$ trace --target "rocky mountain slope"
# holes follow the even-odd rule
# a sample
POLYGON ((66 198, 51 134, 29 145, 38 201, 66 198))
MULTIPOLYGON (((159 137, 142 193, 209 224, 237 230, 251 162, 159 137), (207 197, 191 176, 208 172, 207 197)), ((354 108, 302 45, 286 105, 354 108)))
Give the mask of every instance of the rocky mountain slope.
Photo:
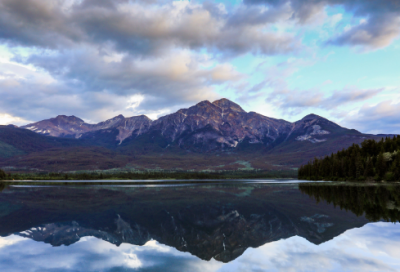
POLYGON ((135 168, 191 169, 197 170, 212 169, 216 170, 251 169, 283 169, 294 168, 314 157, 325 156, 354 144, 359 144, 366 139, 381 139, 382 135, 377 136, 364 134, 352 129, 348 129, 315 114, 311 114, 296 122, 292 123, 284 120, 267 117, 254 112, 246 112, 238 105, 226 99, 222 99, 213 102, 203 101, 187 109, 183 109, 153 121, 144 115, 127 118, 121 115, 97 124, 89 124, 74 116, 60 116, 30 124, 21 128, 6 126, 0 127, 0 167, 22 167, 43 169, 70 170, 78 165, 81 170, 105 169, 109 167, 123 167, 129 165, 135 168), (90 154, 83 158, 75 155, 79 146, 79 154, 90 154), (119 158, 110 164, 110 157, 119 158), (57 168, 52 162, 57 161, 57 168), (100 152, 98 148, 107 149, 100 152))
POLYGON ((87 133, 103 130, 119 130, 115 140, 119 144, 126 139, 148 133, 161 135, 168 143, 175 143, 184 148, 192 148, 204 151, 220 148, 229 147, 234 148, 239 144, 246 140, 249 144, 262 143, 267 146, 274 145, 290 140, 303 141, 308 141, 312 143, 319 143, 327 140, 327 136, 339 130, 346 131, 346 129, 317 115, 311 114, 294 123, 267 117, 253 112, 246 112, 237 104, 226 99, 222 99, 213 102, 203 101, 187 109, 181 109, 175 113, 164 116, 154 121, 143 115, 127 118, 121 115, 97 124, 88 124, 76 117, 60 115, 54 118, 33 123, 22 127, 41 134, 57 137, 71 137, 78 138, 85 137, 87 133))
POLYGON ((97 124, 91 124, 85 123, 82 119, 72 116, 59 115, 59 116, 27 125, 22 127, 43 135, 58 137, 68 137, 79 138, 86 133, 96 131, 110 129, 117 129, 119 133, 115 140, 122 141, 133 134, 138 135, 147 131, 151 123, 150 119, 144 115, 127 118, 121 115, 119 115, 113 118, 97 124))

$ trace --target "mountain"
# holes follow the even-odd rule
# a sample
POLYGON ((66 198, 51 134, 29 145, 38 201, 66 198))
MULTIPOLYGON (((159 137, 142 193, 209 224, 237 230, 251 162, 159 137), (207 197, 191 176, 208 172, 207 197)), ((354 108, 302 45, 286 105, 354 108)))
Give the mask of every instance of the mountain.
POLYGON ((116 139, 122 142, 126 138, 132 134, 139 135, 143 132, 147 131, 151 123, 151 119, 143 115, 127 118, 122 115, 119 115, 113 118, 97 124, 87 124, 82 119, 72 116, 59 115, 57 117, 29 124, 22 127, 40 134, 57 137, 68 137, 79 138, 86 133, 102 130, 111 129, 117 129, 119 133, 116 139))
POLYGON ((280 142, 288 131, 290 127, 290 123, 285 121, 266 117, 253 112, 247 113, 238 105, 226 99, 222 99, 211 103, 208 101, 201 102, 194 106, 160 118, 152 123, 149 131, 162 135, 168 142, 176 144, 185 149, 189 149, 199 151, 207 151, 226 148, 235 148, 239 144, 245 140, 251 143, 263 143, 267 145, 280 142))
POLYGON ((294 168, 314 157, 324 156, 348 147, 354 143, 359 144, 366 139, 379 139, 383 136, 366 135, 355 130, 345 128, 318 115, 311 114, 296 122, 292 123, 284 120, 267 117, 254 112, 246 112, 237 104, 226 99, 221 99, 213 102, 203 101, 187 109, 182 109, 153 121, 144 115, 127 118, 121 115, 97 124, 89 124, 74 116, 61 115, 18 128, 6 126, 0 128, 0 157, 7 158, 0 161, 0 166, 27 167, 43 165, 43 169, 51 168, 49 161, 63 161, 56 170, 75 170, 68 165, 69 161, 61 158, 72 157, 77 148, 66 150, 64 146, 73 147, 84 147, 92 154, 89 159, 77 158, 80 162, 73 165, 80 165, 79 170, 104 169, 109 163, 101 163, 104 157, 94 162, 90 158, 95 158, 93 147, 107 149, 102 154, 111 153, 120 158, 117 163, 112 163, 113 167, 153 168, 174 169, 214 170, 245 169, 283 169, 294 168), (34 137, 28 131, 34 132, 38 136, 34 137), (10 133, 19 136, 7 137, 10 133), (64 147, 63 155, 59 154, 64 147), (52 150, 50 146, 59 148, 52 150))
POLYGON ((326 136, 337 131, 350 131, 317 115, 312 114, 308 115, 298 122, 292 123, 263 116, 254 112, 246 112, 237 104, 226 99, 221 99, 211 103, 207 101, 203 101, 187 109, 182 109, 176 112, 152 121, 144 115, 127 118, 121 115, 97 124, 89 124, 74 116, 67 116, 61 115, 54 118, 33 123, 22 127, 44 135, 59 137, 87 137, 86 133, 90 135, 99 130, 118 130, 118 135, 114 138, 120 144, 129 137, 136 137, 142 134, 160 134, 168 143, 176 143, 185 149, 194 149, 198 151, 207 151, 220 148, 229 147, 233 148, 244 141, 254 144, 263 142, 266 146, 275 145, 289 140, 306 141, 313 143, 326 141, 326 136))
POLYGON ((130 136, 136 136, 147 133, 157 133, 161 135, 169 142, 176 142, 180 147, 207 150, 226 147, 235 147, 246 138, 251 143, 267 143, 279 142, 289 130, 291 125, 289 122, 266 117, 253 112, 246 113, 239 105, 226 99, 222 99, 213 102, 203 101, 187 109, 182 109, 175 113, 159 118, 158 120, 152 121, 144 115, 127 118, 121 115, 97 124, 87 124, 83 120, 73 116, 60 115, 55 118, 49 119, 26 125, 22 127, 41 134, 57 137, 73 137, 77 138, 84 137, 86 133, 104 130, 117 129, 119 133, 116 137, 116 141, 120 143, 130 136))

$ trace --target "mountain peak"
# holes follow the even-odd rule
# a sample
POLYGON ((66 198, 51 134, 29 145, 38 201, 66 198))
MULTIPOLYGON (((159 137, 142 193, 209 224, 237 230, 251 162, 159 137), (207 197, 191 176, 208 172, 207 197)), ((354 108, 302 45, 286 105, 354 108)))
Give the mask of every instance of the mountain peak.
POLYGON ((207 106, 213 104, 207 100, 204 100, 196 104, 196 106, 207 106))
POLYGON ((324 118, 320 116, 312 113, 310 114, 309 114, 302 118, 301 120, 308 120, 317 119, 324 118))
POLYGON ((84 122, 83 120, 73 115, 71 116, 61 115, 59 115, 53 119, 58 120, 59 120, 74 122, 84 122))
POLYGON ((148 120, 150 120, 152 119, 147 116, 148 115, 143 115, 143 114, 136 117, 144 119, 148 120))
MULTIPOLYGON (((317 120, 315 121, 319 124, 325 124, 325 126, 328 125, 331 127, 335 128, 346 129, 344 128, 343 128, 339 125, 323 117, 312 113, 307 115, 300 120, 295 123, 306 123, 311 122, 315 123, 312 121, 317 120)), ((359 133, 358 130, 357 132, 359 133)))
POLYGON ((228 110, 229 109, 233 111, 240 112, 245 112, 239 105, 225 98, 223 98, 218 100, 217 100, 212 103, 213 104, 219 107, 224 110, 228 110))
POLYGON ((139 116, 134 116, 125 118, 125 120, 139 120, 148 121, 152 121, 148 116, 144 115, 137 115, 139 116))

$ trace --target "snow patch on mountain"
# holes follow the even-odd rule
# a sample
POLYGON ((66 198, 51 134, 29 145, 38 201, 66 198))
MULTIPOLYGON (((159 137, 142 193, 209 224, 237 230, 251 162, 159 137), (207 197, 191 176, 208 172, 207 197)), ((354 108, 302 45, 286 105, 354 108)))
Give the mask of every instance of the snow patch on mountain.
POLYGON ((309 141, 312 143, 317 143, 326 141, 326 139, 317 139, 312 136, 319 135, 325 135, 330 134, 330 132, 325 130, 322 130, 320 126, 318 125, 313 125, 312 127, 313 131, 310 133, 300 136, 299 136, 295 139, 298 141, 309 141))

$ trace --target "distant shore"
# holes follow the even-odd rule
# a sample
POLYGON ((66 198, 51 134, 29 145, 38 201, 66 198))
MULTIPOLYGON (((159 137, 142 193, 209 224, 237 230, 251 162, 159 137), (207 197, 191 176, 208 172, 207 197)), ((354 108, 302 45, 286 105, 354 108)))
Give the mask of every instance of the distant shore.
POLYGON ((96 171, 78 172, 80 173, 62 172, 57 173, 51 172, 17 173, 4 173, 3 178, 0 178, 0 180, 83 180, 170 180, 188 180, 193 179, 197 180, 210 179, 244 179, 267 178, 297 178, 297 171, 293 170, 257 170, 247 171, 243 170, 235 171, 200 171, 202 172, 186 171, 159 170, 155 171, 122 171, 116 172, 96 171))
POLYGON ((197 179, 179 180, 170 179, 166 180, 90 180, 92 181, 84 180, 40 180, 42 181, 34 180, 4 180, 0 181, 0 190, 1 190, 8 186, 58 186, 65 185, 72 186, 95 185, 111 185, 115 186, 124 185, 169 185, 200 184, 221 184, 225 183, 230 184, 238 183, 236 184, 257 183, 291 183, 292 181, 296 183, 306 182, 308 181, 300 181, 296 179, 288 178, 276 178, 272 179, 271 178, 267 179, 205 179, 201 180, 197 179))

